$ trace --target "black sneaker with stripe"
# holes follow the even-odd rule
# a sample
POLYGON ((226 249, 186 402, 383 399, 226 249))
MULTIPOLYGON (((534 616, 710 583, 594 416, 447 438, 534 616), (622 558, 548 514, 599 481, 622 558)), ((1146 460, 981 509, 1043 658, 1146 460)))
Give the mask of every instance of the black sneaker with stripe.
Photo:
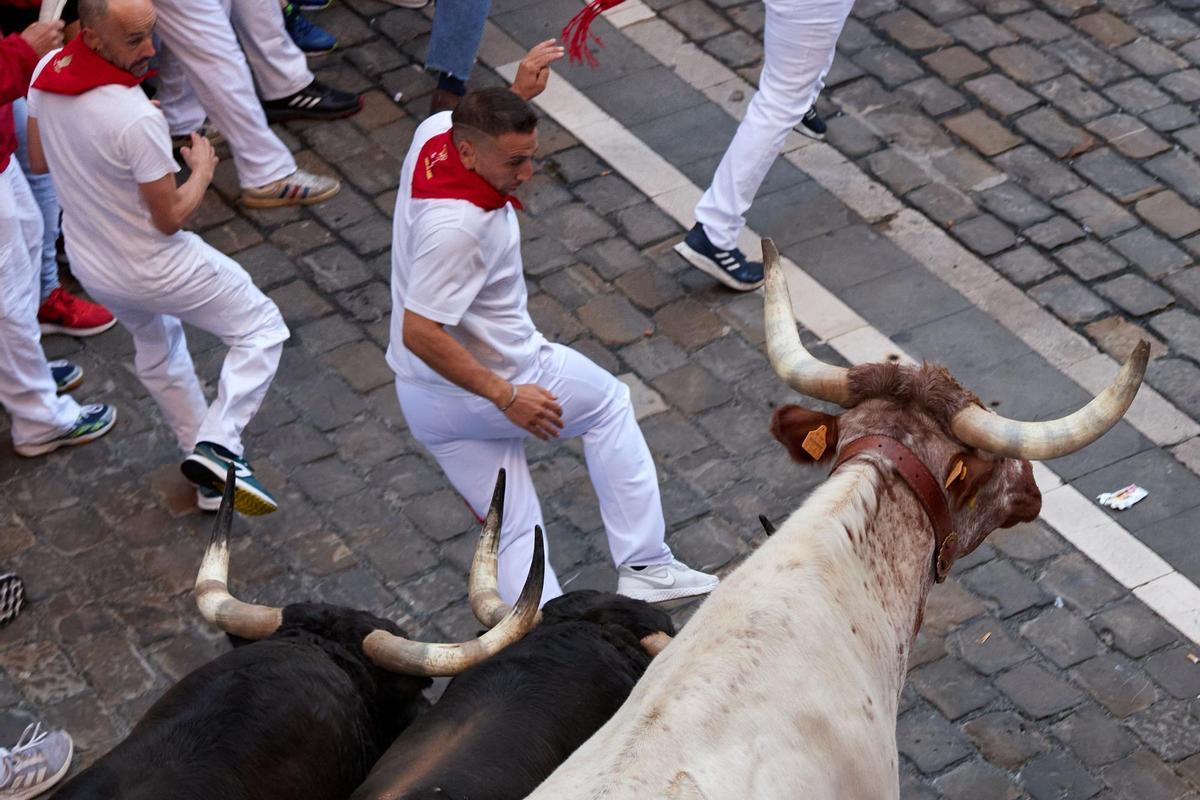
POLYGON ((330 120, 351 116, 362 109, 362 101, 359 96, 329 87, 314 79, 309 85, 290 96, 275 100, 264 101, 263 106, 268 120, 272 123, 296 119, 330 120))
POLYGON ((691 264, 729 287, 742 291, 751 291, 762 285, 764 278, 763 263, 749 260, 738 247, 727 251, 719 250, 710 242, 701 223, 696 223, 686 236, 684 240, 675 246, 675 251, 691 264))

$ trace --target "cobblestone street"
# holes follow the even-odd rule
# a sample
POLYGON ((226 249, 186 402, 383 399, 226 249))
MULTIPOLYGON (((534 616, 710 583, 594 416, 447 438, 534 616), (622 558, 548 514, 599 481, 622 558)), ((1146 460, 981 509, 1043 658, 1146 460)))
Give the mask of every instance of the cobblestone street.
MULTIPOLYGON (((1089 376, 1111 373, 1139 335, 1154 342, 1147 383, 1159 393, 1157 412, 1121 423, 1093 447, 1046 465, 1088 498, 1135 481, 1151 491, 1139 506, 1110 516, 1187 581, 1200 582, 1200 266, 1200 118, 1200 27, 1192 19, 1196 0, 858 0, 819 104, 831 128, 826 145, 795 143, 770 173, 748 223, 871 326, 915 357, 942 362, 1000 413, 1029 420, 1056 417, 1087 400, 1089 376), (827 177, 851 168, 880 183, 889 212, 868 216, 827 177), (966 255, 939 262, 930 236, 910 248, 904 232, 915 219, 966 255), (960 275, 988 274, 991 294, 975 293, 960 275), (1027 324, 1015 322, 1005 291, 1028 305, 1027 324)), ((276 381, 247 434, 247 456, 283 506, 274 516, 236 519, 232 577, 239 595, 272 605, 313 598, 388 615, 417 637, 455 641, 475 634, 465 583, 478 525, 431 459, 406 431, 384 355, 388 337, 391 218, 399 168, 435 83, 421 68, 430 16, 372 0, 339 0, 312 19, 339 37, 339 50, 310 62, 324 83, 365 94, 366 109, 348 120, 275 126, 305 169, 340 174, 345 186, 334 200, 304 209, 242 210, 228 150, 193 228, 243 265, 278 305, 292 331, 276 381)), ((996 533, 932 592, 903 696, 897 732, 904 799, 1200 798, 1200 646, 1042 520, 996 533)), ((672 549, 691 566, 730 570, 761 541, 760 513, 780 523, 826 473, 793 464, 767 431, 773 407, 797 399, 776 377, 764 356, 761 293, 734 294, 687 265, 670 249, 685 233, 666 199, 637 189, 638 175, 581 143, 589 127, 545 114, 536 177, 519 191, 531 315, 549 339, 572 345, 629 384, 660 475, 672 549)), ((45 338, 47 355, 77 361, 88 374, 76 397, 119 406, 118 428, 94 444, 27 461, 0 446, 0 568, 23 575, 32 603, 0 632, 0 742, 11 742, 33 718, 68 728, 77 742, 76 770, 113 747, 168 685, 229 646, 196 612, 189 593, 213 517, 197 512, 170 431, 132 371, 132 341, 120 327, 93 339, 45 338)), ((555 75, 702 189, 732 134, 761 66, 763 4, 736 0, 649 0, 597 23, 599 69, 558 64, 555 75)), ((577 441, 529 446, 554 563, 566 589, 616 587, 600 516, 577 441)), ((560 28, 581 6, 580 0, 497 0, 472 86, 504 83, 495 70, 560 28)), ((211 391, 225 351, 216 338, 188 330, 197 369, 211 391)), ((819 358, 845 364, 844 351, 806 330, 805 342, 819 358)))

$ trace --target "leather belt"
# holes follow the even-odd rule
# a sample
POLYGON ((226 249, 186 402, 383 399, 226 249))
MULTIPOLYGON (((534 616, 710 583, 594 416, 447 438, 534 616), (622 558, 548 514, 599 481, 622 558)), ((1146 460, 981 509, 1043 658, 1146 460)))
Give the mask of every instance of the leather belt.
POLYGON ((897 439, 889 436, 873 434, 854 439, 844 446, 834 466, 833 471, 852 458, 865 452, 877 452, 889 461, 914 494, 925 511, 935 533, 935 543, 933 569, 936 583, 943 582, 957 556, 958 540, 952 528, 952 519, 947 500, 941 485, 917 456, 897 439))

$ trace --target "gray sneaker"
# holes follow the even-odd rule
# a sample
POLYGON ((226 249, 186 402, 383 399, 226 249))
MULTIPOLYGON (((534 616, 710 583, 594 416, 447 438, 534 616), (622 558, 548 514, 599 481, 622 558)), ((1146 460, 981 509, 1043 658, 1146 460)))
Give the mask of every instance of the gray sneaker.
POLYGON ((73 753, 73 741, 65 731, 43 732, 39 722, 28 726, 12 750, 0 747, 0 800, 28 800, 49 790, 61 780, 69 770, 73 753))
POLYGON ((622 566, 618 568, 618 594, 648 602, 660 602, 710 593, 717 587, 719 580, 716 576, 693 569, 674 559, 667 564, 638 566, 622 566))

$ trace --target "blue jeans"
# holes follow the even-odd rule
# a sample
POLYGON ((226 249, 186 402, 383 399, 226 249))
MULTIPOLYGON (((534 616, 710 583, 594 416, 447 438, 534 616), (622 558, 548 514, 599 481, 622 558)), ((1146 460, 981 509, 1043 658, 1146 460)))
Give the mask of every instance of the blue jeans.
POLYGON ((35 201, 39 208, 43 219, 43 238, 41 250, 40 277, 40 301, 45 301, 51 292, 60 285, 56 257, 56 241, 59 234, 60 208, 50 174, 34 174, 30 167, 27 141, 27 110, 25 98, 21 98, 13 102, 12 107, 18 142, 17 159, 26 177, 35 201))
POLYGON ((469 78, 482 37, 485 23, 490 9, 490 0, 437 0, 435 7, 431 36, 425 68, 447 73, 465 82, 469 78))

